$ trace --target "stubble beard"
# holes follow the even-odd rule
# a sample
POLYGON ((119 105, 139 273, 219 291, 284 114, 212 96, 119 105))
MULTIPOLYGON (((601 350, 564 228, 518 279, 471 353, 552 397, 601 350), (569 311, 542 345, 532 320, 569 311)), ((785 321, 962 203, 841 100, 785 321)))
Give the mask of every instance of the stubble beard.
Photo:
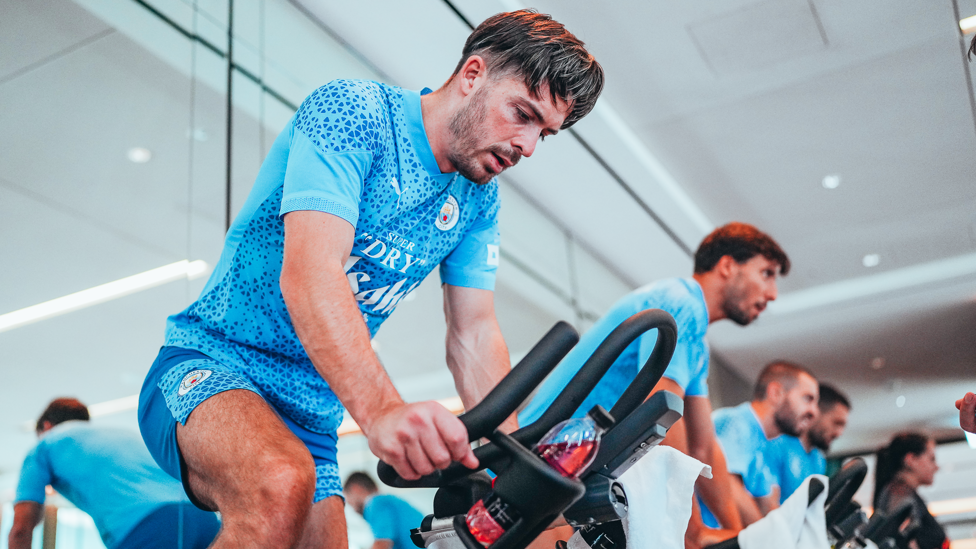
POLYGON ((458 110, 452 117, 449 124, 449 128, 453 138, 447 154, 447 158, 455 168, 460 175, 473 182, 480 184, 488 183, 494 176, 477 160, 478 148, 482 142, 486 141, 484 126, 488 113, 486 97, 490 85, 486 85, 476 91, 469 104, 458 110))
POLYGON ((774 421, 777 427, 781 432, 798 438, 802 433, 799 429, 799 419, 795 413, 790 409, 788 405, 784 403, 774 414, 774 421))
POLYGON ((740 325, 745 326, 751 323, 753 319, 748 312, 742 305, 746 298, 745 292, 741 281, 738 277, 730 282, 725 288, 723 295, 723 312, 727 318, 740 325))
POLYGON ((832 441, 828 441, 822 432, 814 426, 809 429, 808 436, 809 440, 812 445, 826 453, 828 452, 832 441))

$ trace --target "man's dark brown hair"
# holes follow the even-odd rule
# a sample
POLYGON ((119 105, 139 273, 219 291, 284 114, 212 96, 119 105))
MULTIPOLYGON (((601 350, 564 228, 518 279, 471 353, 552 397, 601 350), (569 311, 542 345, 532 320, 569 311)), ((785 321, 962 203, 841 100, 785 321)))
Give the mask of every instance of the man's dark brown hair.
POLYGON ((37 421, 36 426, 36 431, 41 432, 44 428, 44 422, 49 422, 54 426, 69 420, 90 420, 90 415, 87 407, 75 398, 59 398, 52 401, 45 410, 37 421))
POLYGON ((716 229, 703 240, 695 254, 695 263, 694 274, 701 274, 711 271, 723 256, 728 255, 741 265, 759 254, 780 265, 780 275, 787 275, 791 266, 789 258, 782 249, 771 237, 749 224, 737 222, 733 222, 716 229))
POLYGON ((562 129, 567 129, 591 111, 603 89, 604 75, 602 67, 584 47, 584 43, 548 15, 528 9, 494 15, 482 22, 467 39, 454 75, 458 73, 468 59, 475 54, 485 59, 491 79, 506 76, 520 77, 531 93, 538 97, 546 85, 554 103, 561 99, 571 105, 571 109, 562 125, 562 129))
POLYGON ((764 367, 758 378, 754 388, 753 401, 765 401, 767 389, 772 382, 778 382, 788 391, 794 387, 802 374, 809 375, 812 379, 816 380, 816 376, 808 369, 800 365, 787 361, 779 360, 771 363, 764 367))

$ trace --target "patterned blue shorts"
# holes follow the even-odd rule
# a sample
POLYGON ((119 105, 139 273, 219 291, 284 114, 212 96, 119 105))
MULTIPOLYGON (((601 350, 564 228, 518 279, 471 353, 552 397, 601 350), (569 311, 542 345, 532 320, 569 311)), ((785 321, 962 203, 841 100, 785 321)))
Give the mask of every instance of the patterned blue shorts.
MULTIPOLYGON (((186 466, 177 443, 176 432, 177 422, 184 424, 197 406, 210 397, 227 390, 244 389, 264 397, 257 387, 236 369, 216 361, 200 352, 176 347, 163 347, 149 371, 141 391, 139 403, 139 424, 142 435, 152 456, 164 471, 182 482, 189 498, 199 507, 206 509, 190 492, 185 476, 186 466)), ((340 478, 336 458, 336 432, 324 434, 312 432, 297 424, 269 403, 286 425, 309 449, 316 465, 316 484, 314 503, 334 495, 342 495, 340 478)))

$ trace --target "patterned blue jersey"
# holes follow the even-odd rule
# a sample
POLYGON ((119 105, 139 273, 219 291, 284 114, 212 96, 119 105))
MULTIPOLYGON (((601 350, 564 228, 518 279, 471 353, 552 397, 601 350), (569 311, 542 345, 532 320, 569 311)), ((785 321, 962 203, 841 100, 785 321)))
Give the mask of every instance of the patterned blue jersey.
MULTIPOLYGON (((538 393, 519 416, 520 425, 528 425, 540 417, 613 329, 635 313, 649 309, 661 309, 674 316, 678 329, 678 339, 673 357, 664 374, 678 384, 688 396, 707 396, 708 346, 704 338, 709 324, 707 308, 700 285, 693 279, 674 278, 662 280, 642 287, 621 298, 581 339, 544 382, 538 393)), ((657 340, 657 329, 642 335, 625 349, 573 416, 581 417, 597 403, 610 410, 649 358, 657 340)))
POLYGON ((780 503, 786 500, 803 482, 809 475, 826 473, 826 460, 822 451, 817 448, 812 448, 808 453, 799 438, 784 434, 768 442, 765 452, 765 458, 774 482, 781 488, 780 503))
POLYGON ((199 351, 237 369, 254 382, 268 400, 302 426, 316 432, 332 432, 342 420, 342 405, 311 363, 294 329, 279 286, 284 240, 284 214, 300 210, 314 210, 338 216, 356 227, 352 253, 344 268, 368 330, 373 336, 398 303, 438 265, 443 284, 493 290, 499 254, 497 182, 479 185, 455 174, 440 172, 423 127, 420 93, 374 82, 336 80, 313 92, 274 142, 248 198, 229 231, 221 258, 198 300, 182 312, 169 318, 165 344, 199 351))

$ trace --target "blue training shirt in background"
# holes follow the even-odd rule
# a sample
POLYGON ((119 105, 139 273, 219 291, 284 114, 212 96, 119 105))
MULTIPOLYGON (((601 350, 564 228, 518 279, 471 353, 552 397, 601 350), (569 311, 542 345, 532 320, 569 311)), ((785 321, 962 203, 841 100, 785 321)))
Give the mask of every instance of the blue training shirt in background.
POLYGON ((405 501, 395 496, 382 494, 371 497, 367 502, 363 511, 364 518, 370 526, 375 539, 389 540, 393 542, 392 549, 416 549, 410 538, 410 529, 419 528, 424 515, 405 501))
MULTIPOLYGON (((705 336, 709 322, 707 308, 701 286, 693 279, 674 278, 662 280, 637 289, 622 298, 581 337, 580 341, 552 372, 528 406, 519 415, 519 425, 527 425, 538 419, 551 404, 610 332, 635 313, 649 309, 661 309, 673 315, 678 328, 678 338, 674 354, 663 376, 676 382, 688 396, 707 396, 707 379, 709 354, 705 336)), ((630 344, 615 362, 573 416, 581 417, 597 403, 609 411, 649 358, 657 339, 657 330, 650 330, 630 344)))
POLYGON ((803 482, 809 475, 826 473, 826 460, 822 451, 814 446, 808 453, 799 438, 784 434, 766 443, 765 459, 772 476, 773 482, 780 487, 780 503, 786 500, 803 482))
POLYGON ((248 198, 229 231, 221 258, 198 300, 181 313, 169 317, 165 345, 196 350, 238 371, 253 382, 273 405, 303 427, 320 434, 335 431, 344 416, 341 404, 309 360, 293 327, 279 286, 284 242, 284 214, 309 209, 338 216, 355 228, 354 244, 344 270, 365 324, 373 336, 400 301, 438 265, 443 283, 493 291, 499 253, 497 182, 478 185, 454 173, 441 174, 424 131, 420 93, 374 82, 337 80, 313 92, 274 142, 248 198))
MULTIPOLYGON (((768 440, 750 402, 746 402, 734 407, 722 408, 713 412, 712 416, 717 438, 725 456, 729 473, 740 476, 747 491, 754 497, 764 497, 770 495, 774 483, 771 473, 765 460, 765 452, 768 440)), ((718 521, 700 499, 703 522, 708 526, 714 528, 718 527, 718 521)))
POLYGON ((116 547, 148 515, 163 506, 176 503, 189 504, 181 483, 163 472, 153 460, 138 433, 116 428, 95 427, 85 421, 62 422, 47 432, 25 458, 16 492, 15 502, 30 501, 43 504, 46 496, 45 487, 49 485, 80 509, 92 517, 104 543, 110 549, 116 547))

